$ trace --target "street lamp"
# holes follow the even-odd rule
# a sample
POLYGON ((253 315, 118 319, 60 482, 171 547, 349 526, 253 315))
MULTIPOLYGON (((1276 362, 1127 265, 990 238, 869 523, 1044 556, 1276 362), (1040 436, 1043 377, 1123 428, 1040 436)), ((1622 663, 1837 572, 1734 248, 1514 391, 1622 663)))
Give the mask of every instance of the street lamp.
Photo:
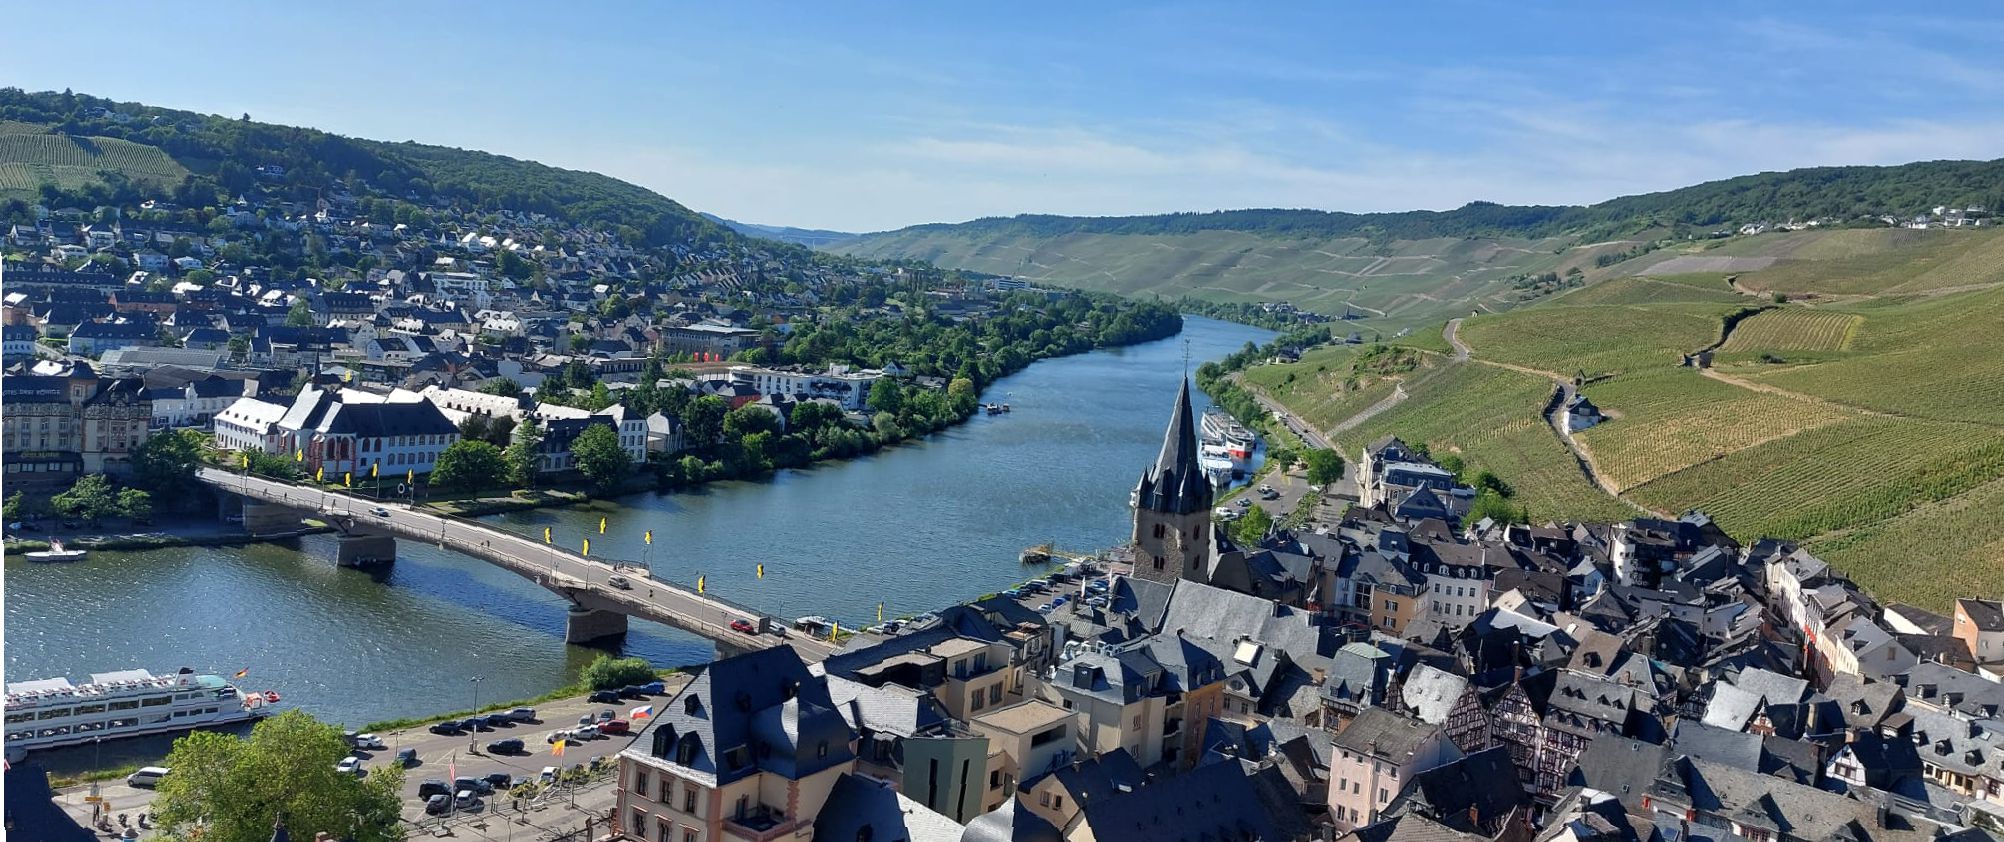
MULTIPOLYGON (((472 710, 476 715, 478 712, 478 685, 485 678, 477 675, 470 678, 469 682, 472 690, 472 710)), ((476 730, 469 729, 468 733, 469 739, 469 753, 473 753, 477 743, 476 730)))

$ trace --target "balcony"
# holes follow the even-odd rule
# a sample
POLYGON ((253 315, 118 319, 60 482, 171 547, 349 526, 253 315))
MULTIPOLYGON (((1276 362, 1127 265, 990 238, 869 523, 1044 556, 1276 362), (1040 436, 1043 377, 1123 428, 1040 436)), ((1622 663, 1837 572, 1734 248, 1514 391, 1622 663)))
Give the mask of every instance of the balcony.
POLYGON ((724 831, 730 836, 752 842, 767 842, 798 829, 799 822, 786 816, 784 809, 762 804, 727 818, 724 823, 724 831))

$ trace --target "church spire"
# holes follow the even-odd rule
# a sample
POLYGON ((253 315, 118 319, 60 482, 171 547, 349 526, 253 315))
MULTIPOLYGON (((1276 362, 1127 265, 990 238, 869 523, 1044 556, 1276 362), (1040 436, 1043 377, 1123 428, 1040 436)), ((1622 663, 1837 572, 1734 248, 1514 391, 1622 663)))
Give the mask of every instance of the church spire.
POLYGON ((1212 501, 1212 487, 1201 465, 1196 425, 1191 404, 1189 380, 1185 378, 1181 384, 1158 458, 1144 475, 1136 490, 1137 505, 1157 511, 1184 514, 1207 509, 1212 501))

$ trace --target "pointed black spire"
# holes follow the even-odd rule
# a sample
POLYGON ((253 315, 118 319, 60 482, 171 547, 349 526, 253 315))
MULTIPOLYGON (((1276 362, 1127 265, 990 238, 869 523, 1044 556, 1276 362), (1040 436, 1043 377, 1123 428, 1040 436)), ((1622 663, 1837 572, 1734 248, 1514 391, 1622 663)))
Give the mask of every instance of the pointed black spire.
POLYGON ((1154 465, 1146 471, 1136 489, 1136 505, 1160 512, 1186 514, 1209 508, 1212 501, 1212 486, 1202 467, 1196 427, 1189 393, 1190 383, 1186 378, 1182 381, 1160 453, 1154 465))

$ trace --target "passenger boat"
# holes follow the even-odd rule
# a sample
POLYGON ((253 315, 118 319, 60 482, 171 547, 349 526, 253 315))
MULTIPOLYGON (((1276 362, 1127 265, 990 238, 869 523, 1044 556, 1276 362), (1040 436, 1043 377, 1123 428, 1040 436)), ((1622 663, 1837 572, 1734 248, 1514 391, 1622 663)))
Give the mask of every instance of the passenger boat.
POLYGON ((1257 440, 1255 434, 1228 414, 1214 407, 1205 411, 1200 423, 1201 436, 1205 455, 1229 460, 1233 479, 1240 477, 1251 469, 1252 459, 1257 440))
POLYGON ((155 676, 141 668, 94 674, 86 684, 72 684, 66 677, 6 683, 4 741, 7 757, 18 757, 25 752, 124 737, 177 732, 254 720, 272 714, 282 697, 274 691, 244 692, 219 675, 197 674, 185 667, 172 676, 155 676))
POLYGON ((50 563, 75 561, 83 559, 87 554, 86 550, 68 550, 59 539, 51 539, 49 550, 29 552, 24 555, 32 562, 50 563))

